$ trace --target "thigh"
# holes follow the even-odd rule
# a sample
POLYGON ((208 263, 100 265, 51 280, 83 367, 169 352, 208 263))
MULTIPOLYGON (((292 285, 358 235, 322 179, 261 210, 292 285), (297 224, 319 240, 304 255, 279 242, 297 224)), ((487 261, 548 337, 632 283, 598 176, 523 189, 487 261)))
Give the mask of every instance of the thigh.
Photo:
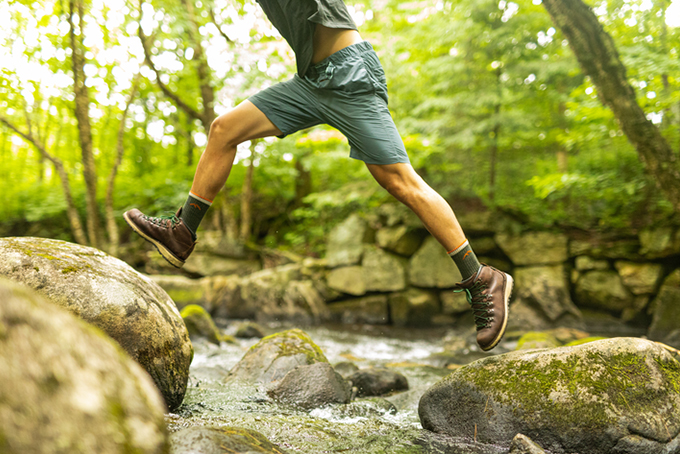
MULTIPOLYGON (((246 100, 228 112, 219 116, 215 123, 219 127, 224 126, 223 130, 227 130, 231 141, 237 144, 250 140, 273 136, 282 134, 279 128, 270 121, 264 113, 248 100, 246 100)), ((211 132, 215 129, 213 125, 211 132)))

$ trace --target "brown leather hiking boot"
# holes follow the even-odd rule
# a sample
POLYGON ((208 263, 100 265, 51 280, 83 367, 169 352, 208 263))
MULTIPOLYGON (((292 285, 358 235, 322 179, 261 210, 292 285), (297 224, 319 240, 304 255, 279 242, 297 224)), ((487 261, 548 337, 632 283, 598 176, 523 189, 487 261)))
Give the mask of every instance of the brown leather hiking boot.
POLYGON ((483 264, 477 274, 458 284, 458 292, 465 291, 467 299, 473 310, 477 329, 477 343, 483 351, 488 351, 494 348, 501 340, 507 326, 508 310, 508 303, 513 287, 513 278, 508 274, 500 271, 490 266, 483 264))
POLYGON ((182 267, 194 248, 196 243, 190 230, 179 217, 182 209, 180 208, 175 215, 171 216, 150 217, 143 214, 137 209, 130 210, 123 214, 124 219, 133 230, 156 247, 159 252, 169 263, 178 268, 182 267))

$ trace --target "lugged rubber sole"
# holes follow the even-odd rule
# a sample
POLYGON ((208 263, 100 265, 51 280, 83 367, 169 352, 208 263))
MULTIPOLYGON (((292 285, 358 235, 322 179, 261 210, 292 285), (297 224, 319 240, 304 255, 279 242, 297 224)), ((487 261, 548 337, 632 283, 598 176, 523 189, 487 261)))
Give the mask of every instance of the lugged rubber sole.
POLYGON ((502 339, 505 333, 509 316, 509 301, 512 294, 514 284, 514 280, 510 274, 504 273, 507 277, 507 284, 505 290, 504 300, 505 310, 505 317, 503 321, 503 324, 499 333, 490 346, 481 349, 484 351, 488 351, 494 348, 502 339))
POLYGON ((154 245, 162 257, 172 265, 177 268, 181 268, 186 262, 178 258, 160 242, 150 237, 140 230, 132 220, 128 216, 126 211, 123 216, 127 224, 138 234, 147 241, 154 245))

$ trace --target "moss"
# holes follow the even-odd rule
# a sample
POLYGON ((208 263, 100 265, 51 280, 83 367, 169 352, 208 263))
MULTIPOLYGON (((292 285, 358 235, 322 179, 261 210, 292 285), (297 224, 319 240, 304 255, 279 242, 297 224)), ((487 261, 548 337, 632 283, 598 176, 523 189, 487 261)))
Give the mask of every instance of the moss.
POLYGON ((289 330, 273 334, 262 339, 250 349, 251 351, 267 343, 274 343, 278 346, 280 351, 279 356, 293 356, 301 353, 306 355, 307 359, 307 364, 312 364, 318 362, 329 362, 320 347, 314 343, 312 339, 303 331, 298 328, 289 330))
POLYGON ((219 344, 221 335, 214 322, 210 316, 204 308, 200 306, 192 304, 184 307, 180 313, 181 316, 190 335, 201 336, 205 337, 211 342, 219 344))
POLYGON ((560 346, 560 342, 552 334, 545 332, 528 332, 521 336, 519 340, 516 349, 517 350, 540 348, 551 348, 560 346))
POLYGON ((564 345, 567 346, 576 346, 580 345, 599 340, 603 340, 608 338, 605 337, 591 336, 582 339, 578 339, 568 343, 564 345))
POLYGON ((204 293, 202 289, 167 289, 166 292, 175 303, 184 303, 188 302, 199 301, 204 298, 204 293))
POLYGON ((39 272, 40 271, 38 266, 34 266, 34 270, 37 272, 39 272))
POLYGON ((46 253, 36 253, 36 255, 44 258, 48 260, 61 260, 60 258, 50 255, 46 253))
POLYGON ((61 270, 62 273, 65 274, 81 271, 85 269, 87 269, 91 270, 92 266, 88 264, 84 264, 86 265, 78 266, 70 266, 66 267, 61 270))
POLYGON ((514 407, 514 412, 522 414, 528 420, 533 420, 538 427, 546 414, 557 425, 556 430, 570 430, 577 426, 593 429, 602 429, 616 422, 618 417, 613 415, 627 410, 632 413, 659 413, 658 402, 670 388, 677 393, 680 386, 680 363, 668 361, 662 364, 663 384, 654 390, 645 386, 653 374, 646 360, 650 356, 641 356, 631 353, 623 353, 605 357, 595 351, 585 352, 585 357, 570 356, 563 359, 553 359, 547 363, 538 363, 531 360, 510 360, 502 363, 496 358, 479 361, 452 374, 449 379, 470 383, 500 404, 514 407), (551 396, 553 392, 566 393, 574 397, 565 403, 551 396))

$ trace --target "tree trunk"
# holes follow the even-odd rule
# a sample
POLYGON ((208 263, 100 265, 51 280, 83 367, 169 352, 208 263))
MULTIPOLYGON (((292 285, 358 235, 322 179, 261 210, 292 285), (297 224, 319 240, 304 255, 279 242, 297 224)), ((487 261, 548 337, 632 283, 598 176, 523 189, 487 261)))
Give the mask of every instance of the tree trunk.
POLYGON ((253 179, 255 155, 256 153, 255 149, 257 142, 256 140, 251 140, 251 150, 250 163, 242 186, 241 205, 241 223, 240 227, 239 240, 244 243, 248 241, 251 235, 252 225, 252 209, 253 187, 253 179))
POLYGON ((294 209, 303 205, 303 201, 302 203, 303 198, 310 194, 312 191, 312 185, 311 172, 304 167, 302 160, 308 155, 306 154, 298 157, 295 161, 294 165, 297 172, 297 177, 295 180, 295 197, 291 209, 294 209))
POLYGON ((70 9, 68 19, 70 27, 70 41, 72 52, 72 64, 74 84, 75 104, 75 115, 77 120, 79 137, 81 147, 84 179, 86 184, 87 228, 90 245, 96 248, 99 244, 100 225, 97 201, 97 176, 93 152, 91 127, 89 116, 89 93, 85 81, 84 69, 85 61, 82 40, 84 25, 84 6, 82 0, 70 0, 70 9), (80 37, 76 36, 74 16, 78 16, 78 26, 80 30, 80 37))
POLYGON ((28 142, 32 144, 41 154, 53 164, 61 182, 62 187, 67 204, 67 214, 73 235, 76 242, 83 245, 87 245, 87 239, 84 231, 74 203, 67 173, 60 159, 48 153, 42 143, 30 134, 22 132, 7 119, 0 116, 0 121, 28 142))
POLYGON ((601 101, 612 110, 629 140, 635 147, 647 172, 657 183, 661 190, 673 205, 676 213, 680 213, 680 169, 677 162, 677 157, 658 129, 646 117, 644 112, 637 102, 635 91, 626 79, 626 69, 620 59, 612 39, 605 31, 590 7, 580 0, 543 0, 544 5, 556 25, 565 36, 585 73, 590 76, 596 88, 601 101))
POLYGON ((124 145, 125 125, 130 106, 137 92, 140 80, 141 73, 138 73, 134 80, 133 85, 125 106, 118 130, 117 138, 116 157, 115 161, 108 178, 105 209, 107 231, 109 238, 109 254, 113 256, 118 256, 119 238, 119 233, 114 214, 114 193, 115 181, 119 166, 121 165, 124 152, 124 145))

